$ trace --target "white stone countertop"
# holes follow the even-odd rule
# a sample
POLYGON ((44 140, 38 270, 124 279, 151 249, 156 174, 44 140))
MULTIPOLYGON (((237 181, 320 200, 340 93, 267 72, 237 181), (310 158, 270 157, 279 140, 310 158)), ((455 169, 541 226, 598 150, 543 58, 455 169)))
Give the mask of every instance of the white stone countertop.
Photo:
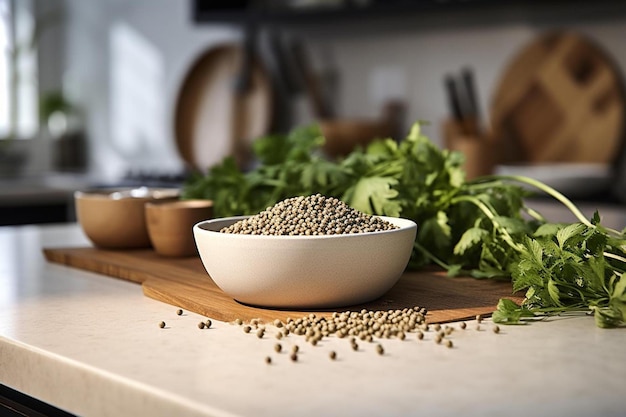
POLYGON ((351 350, 348 340, 328 337, 314 347, 299 336, 290 335, 280 342, 287 351, 296 343, 301 347, 297 363, 290 360, 288 353, 274 353, 275 329, 272 325, 263 339, 243 332, 239 326, 214 320, 211 329, 199 330, 196 324, 204 317, 187 312, 178 317, 175 307, 144 297, 139 285, 46 262, 40 248, 88 244, 77 225, 0 227, 0 383, 70 412, 85 416, 351 416, 598 416, 624 416, 626 412, 626 329, 603 330, 596 327, 592 317, 559 318, 523 326, 502 326, 499 335, 491 331, 492 324, 486 319, 478 332, 472 320, 464 331, 458 328, 452 333, 453 349, 434 343, 432 330, 421 342, 412 334, 405 340, 383 340, 385 355, 377 355, 374 344, 362 342, 357 352, 351 350), (335 362, 329 359, 331 349, 338 353, 335 362), (272 356, 272 365, 265 364, 265 356, 272 356), (157 324, 163 320, 168 326, 162 330, 157 324))

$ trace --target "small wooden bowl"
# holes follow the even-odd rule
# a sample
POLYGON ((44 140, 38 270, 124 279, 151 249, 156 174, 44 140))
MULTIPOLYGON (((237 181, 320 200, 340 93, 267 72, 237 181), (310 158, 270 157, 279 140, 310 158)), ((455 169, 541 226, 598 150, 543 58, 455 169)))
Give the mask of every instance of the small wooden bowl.
POLYGON ((365 146, 372 141, 376 139, 381 139, 393 136, 394 132, 393 125, 388 121, 361 119, 331 119, 320 121, 320 128, 326 139, 323 149, 326 154, 330 157, 339 157, 347 155, 358 146, 365 146))
POLYGON ((158 202, 146 203, 145 210, 148 233, 153 247, 159 255, 171 257, 185 257, 197 255, 196 247, 193 235, 193 226, 202 221, 211 219, 213 215, 213 202, 209 200, 179 200, 181 201, 158 202))
POLYGON ((179 200, 179 189, 170 188, 153 188, 141 187, 139 188, 115 188, 97 189, 75 192, 75 202, 77 219, 85 233, 95 246, 108 249, 150 248, 150 241, 146 226, 144 206, 147 202, 166 200, 179 200))

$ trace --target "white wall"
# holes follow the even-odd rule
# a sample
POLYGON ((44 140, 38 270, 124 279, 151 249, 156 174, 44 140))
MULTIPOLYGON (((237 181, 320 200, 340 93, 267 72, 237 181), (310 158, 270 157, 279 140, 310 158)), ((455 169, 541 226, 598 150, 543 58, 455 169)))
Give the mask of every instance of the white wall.
MULTIPOLYGON (((475 70, 483 115, 487 110, 492 93, 503 67, 516 51, 534 36, 554 24, 546 23, 525 23, 521 20, 500 25, 497 21, 485 24, 418 25, 413 29, 405 19, 403 28, 370 33, 361 28, 357 36, 345 31, 336 37, 322 30, 309 30, 307 35, 316 51, 331 51, 337 69, 342 75, 339 89, 340 113, 347 116, 376 116, 380 111, 381 92, 372 84, 388 76, 401 78, 395 80, 392 89, 408 102, 407 125, 415 119, 428 120, 433 124, 426 130, 436 141, 440 141, 439 125, 448 114, 442 82, 445 73, 469 65, 475 70)), ((69 14, 65 31, 67 43, 64 47, 64 79, 77 100, 88 112, 88 132, 91 139, 92 169, 106 179, 121 175, 138 162, 117 154, 110 138, 112 130, 110 86, 110 35, 112 26, 121 22, 134 29, 160 52, 164 64, 162 98, 165 104, 167 121, 153 120, 167 132, 163 143, 155 143, 150 162, 143 161, 143 165, 172 170, 182 166, 174 147, 171 117, 177 90, 188 66, 199 53, 219 41, 239 37, 237 28, 221 25, 194 25, 190 16, 191 2, 168 0, 64 0, 69 14)), ((587 23, 585 19, 565 23, 587 34, 604 46, 615 58, 622 71, 626 68, 626 19, 606 16, 587 23)))
POLYGON ((66 32, 65 83, 75 100, 86 110, 92 170, 102 177, 102 181, 113 181, 130 169, 138 168, 163 172, 175 172, 183 167, 175 148, 173 136, 172 112, 178 88, 189 66, 198 55, 211 45, 238 37, 238 31, 228 26, 213 27, 197 26, 191 23, 190 3, 186 1, 158 0, 66 0, 68 15, 66 32), (139 156, 129 157, 118 154, 111 139, 112 127, 116 122, 111 116, 111 29, 120 23, 131 28, 161 54, 164 75, 161 94, 166 120, 152 120, 148 122, 161 126, 165 133, 159 141, 150 145, 148 161, 139 156))

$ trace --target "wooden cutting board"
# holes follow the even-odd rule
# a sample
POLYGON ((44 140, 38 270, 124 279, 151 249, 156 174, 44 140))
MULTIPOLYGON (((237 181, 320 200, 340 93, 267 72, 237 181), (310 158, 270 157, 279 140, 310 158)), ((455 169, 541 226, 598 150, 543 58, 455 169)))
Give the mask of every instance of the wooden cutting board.
POLYGON ((358 311, 362 309, 383 310, 420 306, 428 309, 427 320, 431 323, 449 322, 472 318, 478 314, 489 315, 495 310, 498 301, 502 296, 521 303, 522 296, 512 296, 510 282, 476 279, 464 277, 451 278, 440 272, 407 272, 389 292, 375 301, 361 305, 333 310, 317 310, 297 311, 275 310, 244 305, 235 301, 218 288, 206 272, 199 257, 179 258, 164 258, 149 250, 114 251, 91 248, 58 248, 44 250, 47 261, 130 281, 140 284, 146 296, 208 317, 224 321, 232 321, 238 318, 247 321, 257 318, 268 323, 276 319, 296 318, 311 312, 328 317, 334 311, 358 311))
POLYGON ((624 136, 626 103, 621 72, 609 55, 601 46, 585 36, 571 31, 552 31, 541 35, 522 48, 505 69, 496 89, 490 112, 493 136, 497 141, 501 162, 530 162, 535 163, 558 162, 585 163, 611 163, 617 154, 624 136))

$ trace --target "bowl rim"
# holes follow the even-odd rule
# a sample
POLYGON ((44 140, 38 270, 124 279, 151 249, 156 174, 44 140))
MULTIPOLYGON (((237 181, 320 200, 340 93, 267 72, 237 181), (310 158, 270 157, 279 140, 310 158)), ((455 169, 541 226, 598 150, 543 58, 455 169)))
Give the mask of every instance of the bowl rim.
POLYGON ((198 233, 211 235, 216 234, 221 236, 225 239, 250 239, 265 240, 269 239, 274 240, 313 240, 336 239, 341 238, 348 239, 361 238, 369 236, 377 236, 403 232, 413 229, 417 229, 417 223, 410 219, 399 217, 383 216, 375 215, 373 216, 389 222, 396 221, 400 221, 403 225, 394 224, 399 227, 395 229, 363 233, 338 234, 332 235, 254 235, 231 233, 222 233, 218 231, 208 230, 202 226, 222 222, 233 221, 233 223, 253 216, 236 216, 217 218, 205 220, 195 224, 193 228, 194 235, 198 233))
POLYGON ((74 199, 115 200, 160 200, 165 199, 180 198, 181 192, 179 188, 173 187, 156 187, 139 186, 135 187, 104 187, 100 188, 96 187, 82 190, 78 190, 74 192, 74 199), (133 195, 133 192, 137 192, 138 195, 133 195))

